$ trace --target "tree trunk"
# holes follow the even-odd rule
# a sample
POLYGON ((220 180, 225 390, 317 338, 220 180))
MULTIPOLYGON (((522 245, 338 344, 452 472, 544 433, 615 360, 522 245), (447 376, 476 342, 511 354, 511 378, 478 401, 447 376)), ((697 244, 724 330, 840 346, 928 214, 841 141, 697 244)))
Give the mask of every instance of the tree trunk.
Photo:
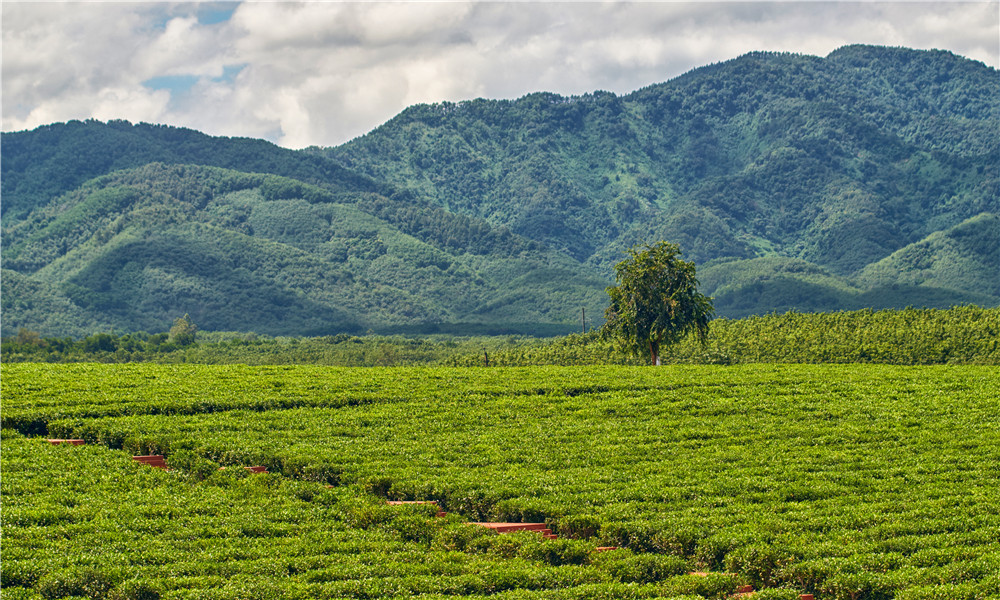
POLYGON ((651 364, 659 367, 661 363, 658 351, 658 343, 651 341, 649 343, 649 347, 651 359, 651 364))

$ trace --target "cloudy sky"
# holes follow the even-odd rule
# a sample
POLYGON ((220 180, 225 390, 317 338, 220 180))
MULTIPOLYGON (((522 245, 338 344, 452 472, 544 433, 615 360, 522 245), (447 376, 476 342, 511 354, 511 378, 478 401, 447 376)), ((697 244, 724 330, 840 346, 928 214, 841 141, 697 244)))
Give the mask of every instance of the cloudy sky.
POLYGON ((72 119, 124 119, 191 127, 211 134, 265 138, 290 148, 336 145, 373 129, 411 104, 477 98, 516 98, 538 90, 570 95, 600 90, 622 93, 667 80, 698 66, 729 59, 756 49, 823 55, 845 44, 861 43, 944 49, 1000 68, 1000 2, 985 2, 503 2, 288 2, 232 3, 14 2, 2 1, 2 130, 15 131, 72 119))

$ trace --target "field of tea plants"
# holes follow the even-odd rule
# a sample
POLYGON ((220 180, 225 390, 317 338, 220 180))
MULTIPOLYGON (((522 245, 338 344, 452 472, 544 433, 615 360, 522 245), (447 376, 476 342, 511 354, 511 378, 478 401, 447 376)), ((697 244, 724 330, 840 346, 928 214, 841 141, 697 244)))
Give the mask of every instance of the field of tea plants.
POLYGON ((727 598, 749 584, 759 599, 795 599, 808 592, 821 599, 997 599, 1000 594, 1000 376, 994 366, 799 365, 479 368, 349 368, 164 365, 3 365, 3 568, 1 572, 4 598, 494 598, 498 599, 727 598), (560 537, 549 541, 534 533, 496 534, 469 521, 545 522, 560 537), (138 454, 164 454, 171 471, 160 471, 131 461, 138 454), (435 500, 446 516, 430 505, 389 506, 385 500, 435 500), (45 437, 85 439, 84 446, 51 446, 45 437), (265 465, 270 473, 252 474, 239 466, 265 465))

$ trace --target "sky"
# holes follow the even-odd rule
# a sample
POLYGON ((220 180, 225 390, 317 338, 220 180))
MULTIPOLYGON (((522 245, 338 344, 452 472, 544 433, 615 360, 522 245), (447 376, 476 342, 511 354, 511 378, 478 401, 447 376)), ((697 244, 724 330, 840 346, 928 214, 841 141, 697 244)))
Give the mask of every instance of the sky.
POLYGON ((622 94, 676 77, 690 70, 756 50, 785 51, 822 56, 844 45, 857 43, 945 50, 1000 68, 1000 0, 984 2, 571 2, 244 2, 222 3, 104 2, 16 2, 2 0, 2 131, 17 131, 74 119, 124 120, 190 127, 212 135, 264 138, 288 148, 338 145, 370 131, 412 104, 487 98, 517 98, 539 90, 575 96, 599 90, 622 94))

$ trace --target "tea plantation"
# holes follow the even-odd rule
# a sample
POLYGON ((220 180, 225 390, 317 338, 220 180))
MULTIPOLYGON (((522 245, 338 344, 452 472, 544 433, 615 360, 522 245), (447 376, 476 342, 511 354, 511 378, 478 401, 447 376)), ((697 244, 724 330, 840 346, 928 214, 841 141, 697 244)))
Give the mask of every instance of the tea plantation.
POLYGON ((167 365, 22 364, 3 366, 3 583, 4 598, 491 598, 500 599, 729 598, 751 585, 757 599, 797 599, 808 592, 821 599, 1000 599, 1000 373, 992 366, 801 365, 472 368, 352 368, 167 365), (469 523, 482 521, 545 522, 559 537, 549 541, 534 533, 502 534, 469 523), (132 455, 163 454, 170 471, 137 464, 132 455), (432 500, 448 514, 440 518, 434 505, 390 506, 386 500, 432 500), (50 445, 45 438, 81 438, 86 446, 50 445), (258 465, 270 472, 255 474, 239 467, 258 465))

